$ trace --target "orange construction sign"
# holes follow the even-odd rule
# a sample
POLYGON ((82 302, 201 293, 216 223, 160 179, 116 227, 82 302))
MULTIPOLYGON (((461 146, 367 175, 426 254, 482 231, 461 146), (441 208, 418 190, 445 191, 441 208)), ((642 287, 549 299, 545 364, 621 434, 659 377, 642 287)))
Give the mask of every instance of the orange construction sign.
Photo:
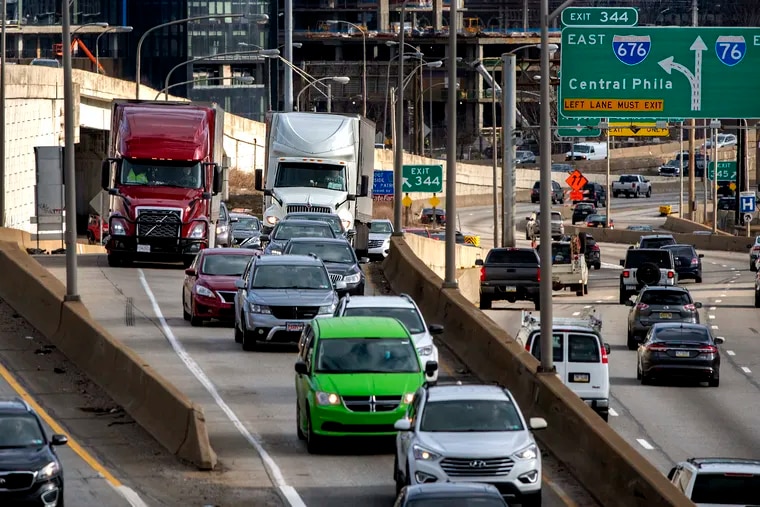
POLYGON ((582 191, 578 190, 572 190, 569 195, 571 201, 582 201, 584 197, 582 196, 584 195, 582 191))
POLYGON ((572 190, 576 191, 580 191, 588 182, 587 178, 577 169, 571 173, 565 181, 569 185, 572 190))

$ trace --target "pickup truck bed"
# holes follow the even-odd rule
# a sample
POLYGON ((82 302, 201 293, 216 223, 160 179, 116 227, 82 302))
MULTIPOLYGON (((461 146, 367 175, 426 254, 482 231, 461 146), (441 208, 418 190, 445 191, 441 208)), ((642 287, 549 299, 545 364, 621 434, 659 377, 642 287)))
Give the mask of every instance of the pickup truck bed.
POLYGON ((490 250, 484 262, 479 260, 475 263, 481 266, 480 309, 490 309, 493 301, 504 300, 511 302, 522 301, 533 301, 536 310, 540 310, 540 298, 539 294, 540 278, 540 265, 539 258, 535 250, 528 248, 497 248, 490 250))

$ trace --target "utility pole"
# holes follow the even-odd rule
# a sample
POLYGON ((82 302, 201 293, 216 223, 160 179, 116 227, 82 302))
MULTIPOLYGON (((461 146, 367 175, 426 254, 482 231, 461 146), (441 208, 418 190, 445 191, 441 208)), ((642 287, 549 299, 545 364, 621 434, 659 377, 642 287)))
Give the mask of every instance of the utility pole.
POLYGON ((65 221, 66 288, 65 301, 79 301, 77 282, 77 241, 76 218, 76 185, 74 133, 74 115, 72 69, 72 49, 70 25, 70 12, 71 8, 68 0, 64 0, 62 7, 62 27, 64 113, 64 127, 65 145, 64 149, 65 221))
MULTIPOLYGON (((516 128, 516 55, 512 53, 504 53, 502 57, 503 84, 502 89, 502 147, 503 153, 502 186, 503 190, 502 217, 502 247, 514 247, 516 239, 516 197, 514 133, 516 128)), ((545 158, 550 158, 550 154, 542 153, 541 161, 545 158)))
MULTIPOLYGON (((696 160, 696 136, 696 122, 693 118, 689 120, 690 127, 689 132, 689 219, 695 222, 697 217, 696 194, 696 182, 695 178, 696 160)), ((698 27, 698 0, 692 0, 692 27, 698 27)), ((705 171, 707 171, 707 158, 705 155, 705 171)), ((707 201, 703 204, 707 207, 707 201)))
POLYGON ((404 48, 406 3, 404 1, 401 5, 398 48, 399 48, 398 65, 398 87, 396 91, 398 94, 396 106, 395 136, 393 140, 394 160, 394 182, 393 221, 394 235, 402 236, 402 216, 403 174, 404 118, 403 112, 404 98, 404 48))
MULTIPOLYGON (((287 61, 292 63, 293 59, 293 5, 292 0, 284 0, 284 27, 285 31, 284 50, 285 55, 284 57, 287 61)), ((290 65, 286 65, 284 71, 284 81, 283 85, 284 91, 284 106, 283 110, 286 112, 293 112, 293 106, 294 88, 293 81, 293 70, 290 65)))
POLYGON ((456 2, 450 2, 450 10, 448 48, 447 62, 448 70, 449 92, 447 98, 447 121, 448 125, 445 200, 445 208, 448 219, 445 226, 445 275, 442 288, 458 288, 458 282, 456 276, 456 234, 457 222, 456 203, 457 125, 457 98, 456 94, 457 74, 457 34, 459 15, 456 2))
POLYGON ((6 190, 5 186, 6 164, 6 124, 5 119, 6 97, 6 34, 7 0, 2 0, 2 24, 0 38, 0 51, 2 60, 0 62, 0 227, 5 227, 5 196, 6 190))

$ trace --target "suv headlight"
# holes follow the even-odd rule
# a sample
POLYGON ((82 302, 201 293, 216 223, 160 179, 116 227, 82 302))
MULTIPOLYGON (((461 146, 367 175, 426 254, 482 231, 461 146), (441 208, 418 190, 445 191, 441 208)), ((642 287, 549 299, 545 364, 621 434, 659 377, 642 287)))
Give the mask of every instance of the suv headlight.
POLYGON ((415 460, 426 461, 434 461, 440 459, 440 455, 429 450, 421 446, 415 444, 412 449, 415 460))
POLYGON ((276 225, 279 220, 279 217, 271 215, 265 217, 265 221, 266 221, 268 225, 272 226, 276 225))
POLYGON ((316 400, 319 405, 328 406, 332 406, 339 405, 341 401, 339 395, 332 393, 322 392, 318 391, 315 395, 316 400))
POLYGON ((49 463, 38 472, 37 478, 42 480, 46 480, 51 478, 58 474, 60 470, 60 465, 54 461, 49 463))
POLYGON ((343 278, 344 279, 342 280, 348 284, 360 283, 361 277, 360 273, 356 273, 354 274, 348 275, 343 278))
POLYGON ((333 303, 329 305, 320 306, 320 308, 318 314, 322 315, 327 314, 333 314, 335 311, 337 304, 333 303))
POLYGON ((211 290, 204 286, 200 285, 195 285, 195 293, 198 295, 213 298, 217 297, 214 294, 211 290))
POLYGON ((433 350, 433 346, 432 345, 428 345, 428 346, 419 347, 418 346, 417 351, 420 356, 428 356, 432 355, 433 350))
POLYGON ((403 397, 403 403, 408 405, 412 403, 414 399, 415 395, 415 393, 405 393, 403 397))
POLYGON ((118 218, 113 218, 110 223, 110 235, 126 235, 126 220, 118 218))
POLYGON ((269 306, 251 303, 249 306, 250 310, 251 313, 264 314, 271 314, 271 312, 269 306))
POLYGON ((526 460, 536 459, 538 455, 538 450, 536 444, 532 444, 527 447, 515 453, 514 456, 519 459, 526 460))
POLYGON ((188 238, 193 239, 200 239, 205 237, 206 228, 206 224, 202 222, 198 222, 192 227, 188 236, 188 238))

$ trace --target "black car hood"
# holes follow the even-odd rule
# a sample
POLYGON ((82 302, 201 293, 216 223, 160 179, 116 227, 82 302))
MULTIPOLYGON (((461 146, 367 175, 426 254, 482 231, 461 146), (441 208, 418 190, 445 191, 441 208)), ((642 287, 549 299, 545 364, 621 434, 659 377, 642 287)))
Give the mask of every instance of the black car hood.
POLYGON ((261 235, 261 231, 240 230, 236 230, 232 229, 232 236, 235 238, 239 238, 246 239, 252 237, 256 237, 261 235))
POLYGON ((346 276, 360 272, 359 266, 356 264, 349 264, 329 262, 325 262, 324 264, 329 273, 339 275, 346 276))
POLYGON ((29 447, 9 449, 4 449, 0 448, 0 472, 13 471, 37 471, 56 459, 54 454, 48 446, 38 446, 36 447, 29 447))

